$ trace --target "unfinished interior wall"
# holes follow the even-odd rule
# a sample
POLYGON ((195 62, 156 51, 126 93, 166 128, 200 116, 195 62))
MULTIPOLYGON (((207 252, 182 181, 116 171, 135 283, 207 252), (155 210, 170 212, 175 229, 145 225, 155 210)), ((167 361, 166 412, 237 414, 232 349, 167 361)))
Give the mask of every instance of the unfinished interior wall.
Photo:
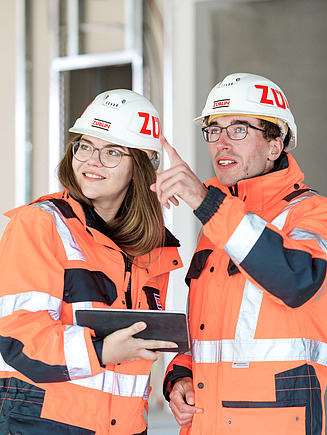
MULTIPOLYGON (((327 151, 323 126, 325 122, 326 112, 325 102, 327 69, 327 51, 325 42, 327 38, 326 18, 327 14, 327 3, 323 0, 302 0, 250 1, 244 0, 225 2, 218 0, 209 2, 199 2, 197 6, 197 77, 196 81, 197 97, 197 112, 201 110, 210 89, 228 74, 234 72, 246 72, 264 75, 277 83, 285 92, 298 127, 298 147, 292 152, 306 176, 305 180, 308 185, 325 195, 327 194, 327 172, 324 165, 327 160, 327 151)), ((210 162, 204 161, 202 166, 202 150, 198 149, 199 172, 203 175, 210 172, 210 162)))
POLYGON ((6 13, 0 13, 0 24, 2 44, 1 55, 1 73, 0 90, 2 101, 0 108, 2 144, 1 148, 3 153, 1 160, 0 183, 0 236, 7 223, 8 219, 3 216, 3 213, 15 206, 15 74, 16 60, 15 56, 16 48, 16 39, 15 34, 16 30, 15 21, 15 2, 8 2, 5 0, 0 0, 0 11, 6 10, 6 13))

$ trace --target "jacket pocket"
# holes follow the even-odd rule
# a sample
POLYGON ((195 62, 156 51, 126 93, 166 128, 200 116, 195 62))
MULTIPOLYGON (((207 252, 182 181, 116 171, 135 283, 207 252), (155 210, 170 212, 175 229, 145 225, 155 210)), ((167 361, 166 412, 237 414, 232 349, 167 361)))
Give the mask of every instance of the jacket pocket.
POLYGON ((10 413, 8 421, 9 431, 9 435, 19 434, 30 435, 95 435, 95 431, 90 430, 46 419, 12 413, 10 413))
MULTIPOLYGON (((223 424, 233 426, 233 419, 226 417, 231 414, 235 416, 244 416, 245 423, 253 418, 252 424, 255 428, 256 417, 260 422, 260 416, 265 416, 266 425, 266 429, 263 433, 275 433, 279 435, 288 433, 293 434, 317 435, 322 433, 323 421, 323 416, 321 388, 314 367, 308 364, 304 364, 286 371, 275 374, 276 402, 223 401, 222 404, 226 418, 223 424), (302 426, 304 424, 304 430, 296 431, 298 426, 302 426), (291 425, 293 429, 284 430, 291 425)), ((238 433, 229 430, 228 433, 238 433)), ((238 426, 239 417, 236 420, 238 426)), ((256 435, 261 432, 255 432, 256 435)))
POLYGON ((223 408, 223 434, 234 435, 263 435, 306 435, 305 418, 305 406, 300 407, 268 408, 223 408))
POLYGON ((160 293, 158 289, 152 287, 146 286, 142 287, 146 295, 148 305, 150 310, 162 310, 162 306, 161 302, 160 293))

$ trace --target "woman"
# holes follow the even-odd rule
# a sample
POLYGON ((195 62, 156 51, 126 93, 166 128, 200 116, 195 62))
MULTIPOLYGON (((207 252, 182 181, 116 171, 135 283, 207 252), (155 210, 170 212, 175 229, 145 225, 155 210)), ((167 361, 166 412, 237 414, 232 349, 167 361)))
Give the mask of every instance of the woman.
POLYGON ((132 336, 147 327, 143 321, 99 339, 90 328, 77 326, 75 314, 77 309, 94 307, 100 308, 155 309, 164 307, 169 272, 181 266, 177 250, 178 242, 164 227, 160 204, 149 187, 154 181, 162 150, 159 140, 159 124, 158 115, 151 103, 140 95, 128 90, 116 90, 99 94, 69 131, 74 135, 59 166, 59 180, 66 189, 62 192, 48 195, 9 213, 11 220, 2 238, 0 249, 0 346, 1 392, 0 433, 32 435, 57 434, 96 435, 113 434, 146 434, 147 427, 143 415, 147 407, 151 364, 160 354, 156 349, 163 347, 175 348, 176 344, 169 342, 137 339, 132 336))

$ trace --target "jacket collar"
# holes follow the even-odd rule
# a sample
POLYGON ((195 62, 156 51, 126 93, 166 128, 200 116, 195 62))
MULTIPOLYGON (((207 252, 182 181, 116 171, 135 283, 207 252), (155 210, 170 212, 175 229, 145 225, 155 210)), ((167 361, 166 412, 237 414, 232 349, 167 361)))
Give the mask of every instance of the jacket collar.
MULTIPOLYGON (((41 197, 30 203, 28 205, 47 200, 62 200, 68 203, 71 208, 71 217, 77 218, 92 235, 96 241, 119 250, 121 249, 110 239, 110 235, 106 231, 105 226, 105 222, 94 210, 85 203, 81 203, 71 197, 68 191, 65 189, 64 191, 46 195, 41 197)), ((164 247, 179 247, 181 242, 165 227, 165 242, 164 247)), ((12 217, 20 208, 25 207, 25 205, 6 213, 7 217, 12 217)))
MULTIPOLYGON (((70 196, 67 190, 45 195, 30 203, 16 208, 7 212, 5 215, 11 218, 21 209, 32 204, 43 201, 58 201, 63 203, 65 217, 69 219, 77 219, 93 237, 96 242, 118 251, 123 252, 111 239, 100 231, 101 227, 104 222, 101 218, 96 216, 87 206, 83 208, 81 204, 70 196)), ((161 255, 162 251, 162 247, 156 248, 153 252, 154 261, 150 263, 148 267, 144 269, 144 273, 148 278, 152 276, 180 268, 182 266, 182 262, 176 248, 180 245, 178 240, 166 229, 165 250, 165 256, 161 255)), ((146 264, 149 260, 147 255, 138 258, 139 261, 146 264)))
POLYGON ((266 174, 256 177, 242 180, 233 187, 232 192, 226 187, 221 185, 216 176, 206 182, 206 185, 213 185, 219 188, 228 195, 235 195, 245 202, 247 210, 260 215, 265 210, 272 208, 275 204, 279 202, 295 190, 306 187, 303 183, 304 176, 294 158, 289 153, 285 153, 273 170, 266 174))

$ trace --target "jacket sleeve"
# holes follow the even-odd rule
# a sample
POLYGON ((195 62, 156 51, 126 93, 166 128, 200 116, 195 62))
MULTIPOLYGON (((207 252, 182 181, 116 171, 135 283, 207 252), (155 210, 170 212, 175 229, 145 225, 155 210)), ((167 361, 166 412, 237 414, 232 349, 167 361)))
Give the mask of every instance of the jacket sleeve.
POLYGON ((203 224, 203 233, 220 249, 224 250, 243 274, 251 281, 293 308, 301 306, 326 286, 327 243, 327 200, 317 195, 303 201, 292 208, 288 215, 285 223, 281 229, 263 219, 259 216, 246 211, 244 204, 239 198, 227 196, 216 187, 210 186, 209 192, 212 198, 206 198, 195 213, 203 224))
POLYGON ((92 331, 87 328, 62 324, 60 317, 62 302, 64 278, 63 262, 67 260, 62 243, 51 215, 35 207, 27 206, 15 215, 6 229, 0 244, 0 349, 2 356, 1 368, 8 371, 17 370, 35 382, 60 382, 90 376, 102 371, 92 341, 92 331))
POLYGON ((170 393, 173 387, 175 382, 179 379, 184 377, 188 377, 193 378, 192 371, 192 361, 190 353, 186 353, 184 354, 180 354, 175 357, 170 363, 167 368, 163 384, 163 393, 165 398, 169 403, 170 399, 170 393))

